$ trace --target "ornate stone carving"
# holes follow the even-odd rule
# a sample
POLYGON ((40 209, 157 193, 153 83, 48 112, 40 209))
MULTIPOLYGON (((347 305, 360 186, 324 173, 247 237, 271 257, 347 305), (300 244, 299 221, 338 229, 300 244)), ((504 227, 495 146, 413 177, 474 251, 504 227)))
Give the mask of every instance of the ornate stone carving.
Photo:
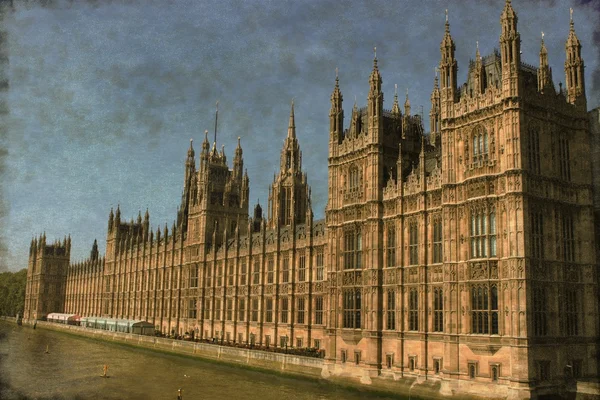
POLYGON ((498 266, 496 261, 491 261, 489 262, 490 270, 490 279, 498 279, 498 266))
POLYGON ((352 272, 345 272, 343 275, 343 285, 354 285, 354 273, 352 272))
POLYGON ((566 265, 564 269, 564 277, 565 281, 573 282, 577 282, 579 280, 578 271, 577 267, 573 265, 566 265))

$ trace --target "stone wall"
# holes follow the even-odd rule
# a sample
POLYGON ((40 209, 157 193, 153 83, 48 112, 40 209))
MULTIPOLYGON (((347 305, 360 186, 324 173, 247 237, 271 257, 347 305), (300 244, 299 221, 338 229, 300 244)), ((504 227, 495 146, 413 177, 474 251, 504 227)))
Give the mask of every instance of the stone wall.
POLYGON ((218 360, 226 363, 243 364, 260 369, 275 370, 297 375, 320 377, 323 368, 324 360, 320 359, 307 357, 239 348, 171 339, 95 329, 37 321, 37 327, 51 330, 64 331, 74 334, 102 340, 124 343, 136 346, 156 349, 162 351, 196 356, 200 358, 218 360))
MULTIPOLYGON (((65 332, 86 337, 126 344, 171 353, 180 354, 268 371, 317 379, 325 379, 333 384, 355 388, 362 391, 372 391, 390 394, 410 396, 422 399, 439 399, 443 398, 478 399, 484 398, 493 399, 514 397, 509 393, 500 394, 492 386, 479 384, 468 381, 449 382, 438 379, 421 380, 411 377, 385 376, 369 377, 362 368, 356 366, 352 363, 341 364, 329 363, 327 360, 300 356, 192 342, 118 332, 114 332, 39 321, 36 326, 40 328, 65 332), (477 396, 472 395, 476 392, 477 396)), ((578 391, 577 398, 600 400, 598 383, 588 382, 578 382, 572 389, 578 391)), ((1 318, 13 323, 15 318, 1 318)))

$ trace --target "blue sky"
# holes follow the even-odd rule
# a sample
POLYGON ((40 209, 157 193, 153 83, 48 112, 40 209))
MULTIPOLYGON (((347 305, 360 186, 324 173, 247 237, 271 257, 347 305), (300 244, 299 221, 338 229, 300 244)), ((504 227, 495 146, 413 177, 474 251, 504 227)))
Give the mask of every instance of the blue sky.
MULTIPOLYGON (((127 220, 149 209, 152 228, 172 223, 181 197, 184 161, 191 137, 198 151, 206 129, 213 133, 215 102, 219 100, 218 146, 224 145, 230 162, 239 135, 251 184, 251 208, 258 198, 264 206, 287 129, 290 101, 294 97, 297 132, 312 193, 315 218, 322 218, 327 197, 327 152, 329 99, 338 66, 347 122, 356 96, 359 107, 366 104, 374 45, 377 49, 386 109, 392 107, 394 84, 398 84, 401 102, 408 87, 413 113, 423 112, 428 122, 429 100, 445 22, 444 10, 448 8, 451 32, 456 43, 460 82, 464 82, 469 59, 474 58, 477 40, 483 56, 498 46, 503 0, 487 1, 309 1, 269 0, 261 1, 179 0, 163 1, 131 0, 127 1, 15 1, 13 12, 5 12, 3 22, 8 63, 3 66, 10 85, 2 95, 9 108, 0 125, 0 270, 26 268, 30 238, 45 231, 50 240, 72 234, 72 262, 86 258, 96 237, 103 253, 108 214, 118 203, 127 220)), ((524 62, 538 66, 541 30, 544 34, 555 83, 564 82, 564 47, 569 28, 569 8, 573 6, 576 31, 582 43, 589 108, 600 106, 600 1, 514 0, 512 4, 518 15, 524 62)))

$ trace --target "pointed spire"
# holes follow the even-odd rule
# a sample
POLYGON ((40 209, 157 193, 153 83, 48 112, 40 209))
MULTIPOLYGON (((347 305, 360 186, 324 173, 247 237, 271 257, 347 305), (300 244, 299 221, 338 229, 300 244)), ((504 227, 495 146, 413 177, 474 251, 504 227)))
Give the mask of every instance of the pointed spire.
POLYGON ((216 105, 215 120, 214 143, 215 142, 216 145, 217 137, 217 133, 218 115, 218 106, 219 102, 217 99, 216 105))
POLYGON ((584 78, 584 62, 581 56, 581 44, 575 32, 573 17, 573 10, 571 7, 570 12, 570 29, 567 42, 566 43, 566 56, 565 67, 566 81, 567 101, 572 104, 579 103, 586 109, 585 89, 584 78))
POLYGON ((448 13, 448 9, 446 9, 445 12, 445 20, 447 28, 447 31, 449 31, 449 22, 448 13))
POLYGON ((580 47, 580 42, 575 32, 574 25, 573 14, 573 10, 574 9, 570 8, 570 27, 567 44, 567 47, 580 47))
POLYGON ((391 110, 393 114, 398 115, 400 114, 399 104, 398 101, 397 84, 395 84, 394 100, 392 108, 392 110, 391 110))
POLYGON ((377 70, 378 69, 377 60, 377 52, 376 54, 377 49, 378 48, 374 47, 374 62, 373 60, 374 65, 373 66, 374 70, 377 70))
POLYGON ((343 133, 343 109, 342 105, 343 101, 343 97, 340 90, 339 83, 339 71, 337 66, 335 70, 336 75, 334 88, 330 98, 331 105, 329 114, 330 120, 330 139, 334 142, 339 142, 343 133))
POLYGON ((551 71, 548 64, 548 53, 544 43, 544 32, 541 32, 541 37, 540 60, 540 64, 538 70, 538 92, 544 92, 544 89, 548 86, 553 86, 551 82, 552 82, 551 71))
POLYGON ((288 138, 294 139, 296 136, 295 131, 295 127, 294 106, 294 99, 292 99, 291 103, 291 107, 289 120, 288 129, 288 138))
POLYGON ((506 0, 504 9, 501 15, 502 29, 502 35, 506 34, 510 32, 517 32, 517 26, 518 18, 513 8, 510 0, 506 0))
POLYGON ((114 222, 114 218, 113 209, 112 206, 109 214, 108 229, 109 234, 111 232, 113 227, 114 222))
POLYGON ((441 85, 442 89, 450 89, 448 90, 444 90, 444 100, 452 102, 454 101, 454 94, 456 90, 457 74, 457 65, 455 57, 455 53, 456 47, 451 35, 448 15, 448 11, 446 8, 445 15, 445 32, 440 47, 441 57, 439 67, 440 67, 441 85))
POLYGON ((547 54, 547 50, 544 41, 544 37, 545 35, 543 31, 541 33, 541 43, 540 54, 547 54))
POLYGON ((208 154, 210 146, 210 144, 208 138, 208 130, 205 130, 205 136, 202 145, 202 153, 207 154, 208 154))
POLYGON ((194 154, 193 143, 193 138, 190 138, 190 146, 188 150, 188 157, 191 157, 193 159, 195 152, 194 154))
POLYGON ((405 114, 406 116, 410 116, 411 108, 408 93, 408 87, 406 90, 406 97, 404 105, 405 110, 405 114))
POLYGON ((452 41, 450 30, 449 20, 448 9, 446 9, 445 12, 445 29, 444 34, 443 45, 445 45, 452 41))
POLYGON ((481 58, 479 48, 479 43, 480 42, 476 41, 476 60, 481 61, 481 58))
POLYGON ((570 31, 574 31, 574 27, 573 14, 573 8, 570 8, 570 31))
POLYGON ((381 76, 378 69, 378 61, 376 51, 376 47, 374 47, 374 55, 373 68, 372 72, 370 76, 370 92, 373 94, 379 94, 381 91, 381 83, 382 81, 381 76))
POLYGON ((342 100, 342 97, 339 85, 339 71, 337 67, 336 66, 335 73, 336 73, 335 84, 334 89, 331 96, 331 105, 332 111, 340 111, 338 110, 341 106, 342 100))

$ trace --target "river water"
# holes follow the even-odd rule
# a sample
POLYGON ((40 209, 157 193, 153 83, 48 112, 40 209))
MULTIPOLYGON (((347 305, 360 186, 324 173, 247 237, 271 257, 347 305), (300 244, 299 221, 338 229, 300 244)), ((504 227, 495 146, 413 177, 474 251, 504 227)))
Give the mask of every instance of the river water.
POLYGON ((19 326, 0 320, 0 399, 120 399, 151 399, 162 400, 177 399, 177 390, 182 387, 184 400, 204 399, 258 399, 262 400, 341 399, 389 399, 392 397, 377 397, 371 393, 351 390, 333 385, 326 381, 293 378, 172 355, 74 336, 63 333, 41 329, 34 330, 29 326, 19 326), (104 364, 108 364, 108 380, 101 377, 104 364), (45 353, 47 346, 49 353, 45 353))

